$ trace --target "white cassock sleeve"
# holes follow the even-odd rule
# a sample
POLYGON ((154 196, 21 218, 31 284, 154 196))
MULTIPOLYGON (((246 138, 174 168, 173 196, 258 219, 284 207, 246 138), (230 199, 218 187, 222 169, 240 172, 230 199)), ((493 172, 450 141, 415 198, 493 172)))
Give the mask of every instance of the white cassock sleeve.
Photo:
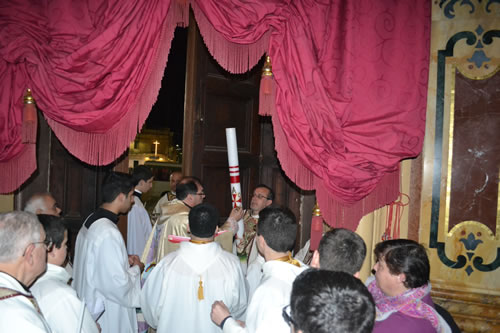
POLYGON ((107 299, 124 307, 134 307, 138 308, 140 305, 140 268, 137 266, 130 267, 122 236, 117 228, 104 241, 100 242, 99 248, 97 253, 101 254, 96 257, 95 277, 96 280, 94 284, 99 292, 107 299))
POLYGON ((242 327, 237 323, 235 319, 231 318, 228 318, 224 324, 223 331, 223 333, 245 333, 249 331, 247 329, 242 327))
POLYGON ((152 225, 148 214, 142 203, 141 204, 140 199, 135 199, 136 203, 132 207, 128 214, 127 244, 127 250, 128 254, 133 255, 137 255, 140 257, 142 256, 146 243, 152 230, 152 225))

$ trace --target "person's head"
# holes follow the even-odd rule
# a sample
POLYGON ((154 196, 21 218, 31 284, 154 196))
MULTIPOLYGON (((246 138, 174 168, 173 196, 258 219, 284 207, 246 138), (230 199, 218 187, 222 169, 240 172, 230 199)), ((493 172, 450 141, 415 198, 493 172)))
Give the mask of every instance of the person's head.
POLYGON ((372 296, 364 284, 358 279, 347 273, 324 270, 309 269, 303 272, 294 280, 291 294, 290 309, 291 325, 293 325, 293 332, 312 333, 341 333, 345 332, 356 333, 367 333, 372 332, 375 318, 375 305, 372 296))
POLYGON ((44 229, 46 236, 46 240, 52 242, 53 244, 52 250, 47 253, 47 259, 48 263, 53 264, 58 266, 62 266, 65 262, 67 257, 67 253, 68 231, 63 219, 59 217, 48 215, 38 215, 38 218, 44 229))
POLYGON ((176 191, 176 197, 191 207, 195 206, 202 203, 205 197, 204 189, 199 179, 195 177, 189 176, 191 177, 185 177, 181 180, 177 186, 176 191))
POLYGON ((170 183, 170 191, 175 192, 176 192, 176 188, 177 184, 181 181, 182 177, 183 177, 181 172, 179 171, 173 171, 170 175, 169 179, 170 183))
POLYGON ((120 172, 111 172, 105 179, 102 186, 103 203, 114 206, 116 211, 119 213, 127 213, 131 207, 134 202, 133 193, 134 186, 132 176, 128 174, 120 172))
POLYGON ((29 212, 33 214, 45 214, 49 215, 60 216, 61 210, 58 206, 56 201, 52 195, 48 193, 38 193, 33 195, 27 202, 24 208, 24 212, 29 212))
POLYGON ((417 288, 427 284, 430 276, 430 266, 426 251, 424 247, 415 241, 406 239, 395 239, 381 242, 376 245, 374 251, 376 262, 374 266, 376 282, 378 287, 388 296, 397 296, 409 289, 417 288))
POLYGON ((275 252, 284 253, 292 249, 295 243, 297 230, 297 225, 295 216, 288 208, 280 207, 266 207, 260 213, 259 222, 257 226, 257 245, 260 252, 264 254, 265 253, 264 249, 268 247, 275 252))
POLYGON ((152 188, 153 182, 153 174, 151 170, 151 169, 146 166, 142 165, 138 165, 140 166, 135 167, 132 174, 132 179, 136 189, 140 191, 142 193, 146 193, 152 188))
POLYGON ((273 190, 269 187, 263 184, 258 184, 255 188, 253 192, 251 200, 250 207, 252 211, 252 214, 259 214, 261 210, 269 206, 273 203, 274 198, 274 194, 273 190))
POLYGON ((354 232, 347 229, 337 228, 325 233, 320 241, 318 250, 314 252, 311 264, 312 267, 329 270, 342 271, 355 276, 358 277, 366 255, 366 245, 362 238, 354 232))
POLYGON ((46 256, 49 245, 46 241, 45 233, 35 214, 25 212, 15 211, 12 212, 0 214, 0 270, 8 273, 27 286, 31 285, 34 280, 46 270, 46 256))
POLYGON ((202 203, 190 209, 189 216, 189 228, 192 235, 197 238, 213 238, 216 232, 219 221, 219 215, 215 207, 207 203, 202 203))

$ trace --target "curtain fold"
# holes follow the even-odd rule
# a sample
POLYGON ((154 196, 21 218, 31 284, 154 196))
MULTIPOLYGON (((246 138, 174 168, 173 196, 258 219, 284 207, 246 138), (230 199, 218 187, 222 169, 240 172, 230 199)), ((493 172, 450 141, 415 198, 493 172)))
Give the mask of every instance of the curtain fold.
MULTIPOLYGON (((0 173, 11 170, 14 157, 28 153, 20 138, 22 94, 28 87, 51 127, 66 148, 83 162, 100 165, 110 163, 123 152, 142 126, 157 96, 175 26, 187 24, 187 6, 191 5, 204 40, 211 54, 228 72, 241 73, 252 68, 266 52, 270 56, 273 68, 275 111, 272 116, 276 149, 282 168, 290 179, 303 189, 315 190, 325 220, 332 226, 343 226, 354 230, 363 215, 396 199, 399 189, 399 161, 420 154, 424 133, 429 56, 430 4, 425 0, 378 1, 278 0, 141 0, 131 1, 105 0, 32 2, 18 0, 0 4, 0 76, 5 84, 0 89, 0 173)), ((14 182, 19 186, 35 168, 28 164, 25 173, 14 182)), ((9 192, 16 188, 1 182, 0 192, 9 192)))
POLYGON ((134 1, 104 0, 73 1, 56 0, 52 1, 9 1, 0 3, 0 75, 4 83, 0 89, 1 122, 0 143, 0 174, 16 168, 25 171, 17 173, 12 181, 0 183, 0 193, 8 193, 20 186, 36 168, 35 164, 17 165, 21 155, 31 154, 31 158, 36 161, 34 150, 20 142, 20 129, 22 122, 22 95, 26 88, 31 88, 36 102, 56 135, 70 152, 84 162, 95 165, 109 164, 123 153, 142 126, 156 100, 167 59, 176 23, 187 24, 186 5, 166 0, 151 1, 147 0, 134 1))
MULTIPOLYGON (((309 190, 315 189, 322 213, 328 224, 355 229, 362 216, 395 200, 399 192, 399 160, 416 156, 421 152, 424 134, 429 55, 430 7, 429 2, 408 0, 395 2, 362 0, 356 1, 234 1, 194 0, 196 4, 219 35, 203 30, 209 30, 200 25, 201 34, 243 45, 250 45, 267 33, 271 34, 267 51, 271 59, 276 87, 276 113, 272 118, 275 137, 275 147, 282 167, 289 178, 301 188, 309 190)), ((233 70, 226 59, 218 59, 221 50, 214 51, 210 50, 216 60, 229 71, 233 70)), ((209 42, 222 48, 223 43, 209 42)))

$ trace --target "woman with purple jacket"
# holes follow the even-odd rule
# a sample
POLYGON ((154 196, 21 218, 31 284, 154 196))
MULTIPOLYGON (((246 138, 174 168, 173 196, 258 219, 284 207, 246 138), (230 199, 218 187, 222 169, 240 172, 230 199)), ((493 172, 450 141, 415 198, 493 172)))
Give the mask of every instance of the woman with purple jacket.
POLYGON ((373 269, 376 278, 367 279, 367 286, 375 301, 376 307, 376 320, 373 332, 405 332, 410 333, 451 332, 450 327, 436 311, 430 295, 431 286, 429 281, 430 271, 429 261, 424 247, 415 241, 404 239, 397 239, 384 241, 376 245, 374 252, 376 259, 376 263, 373 269))

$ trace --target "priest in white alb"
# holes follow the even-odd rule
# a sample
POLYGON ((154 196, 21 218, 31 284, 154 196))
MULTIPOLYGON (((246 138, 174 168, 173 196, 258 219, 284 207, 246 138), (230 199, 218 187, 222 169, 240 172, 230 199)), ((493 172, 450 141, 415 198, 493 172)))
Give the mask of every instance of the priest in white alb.
POLYGON ((208 204, 201 204, 192 208, 189 213, 189 227, 191 234, 191 240, 181 243, 178 250, 169 254, 159 262, 148 277, 144 285, 141 295, 141 307, 145 318, 149 325, 161 332, 184 332, 188 333, 211 332, 220 332, 219 328, 210 320, 210 312, 212 304, 217 300, 223 301, 236 319, 240 318, 246 310, 247 302, 247 291, 245 281, 238 258, 233 254, 223 250, 219 244, 213 241, 218 228, 219 216, 215 208, 208 204))

